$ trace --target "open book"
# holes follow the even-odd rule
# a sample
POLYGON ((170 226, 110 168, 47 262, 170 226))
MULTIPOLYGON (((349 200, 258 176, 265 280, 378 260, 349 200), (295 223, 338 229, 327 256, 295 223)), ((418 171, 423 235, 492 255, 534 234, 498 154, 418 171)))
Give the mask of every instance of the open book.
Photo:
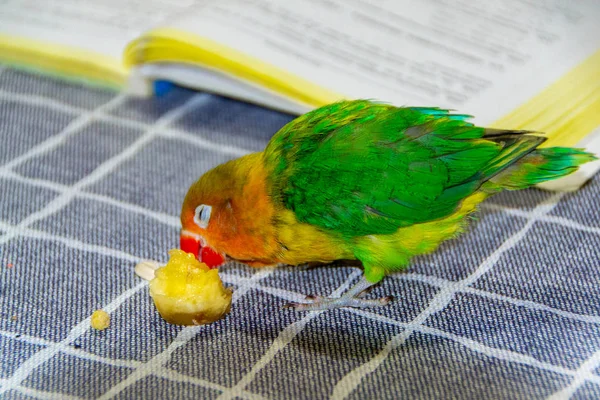
MULTIPOLYGON (((562 1, 498 0, 490 3, 465 0, 296 0, 96 0, 90 3, 77 0, 0 0, 0 61, 120 88, 142 96, 152 94, 152 82, 163 81, 228 96, 298 115, 318 106, 344 98, 371 98, 399 105, 445 107, 475 116, 474 123, 506 128, 545 131, 550 139, 545 144, 583 147, 600 154, 600 6, 596 0, 562 1)), ((600 168, 600 162, 587 164, 579 173, 545 185, 548 189, 575 190, 600 168)))

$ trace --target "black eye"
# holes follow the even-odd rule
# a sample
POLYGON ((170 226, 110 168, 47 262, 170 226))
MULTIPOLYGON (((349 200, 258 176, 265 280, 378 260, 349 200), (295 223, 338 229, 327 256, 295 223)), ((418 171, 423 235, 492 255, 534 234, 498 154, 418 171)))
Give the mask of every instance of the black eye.
POLYGON ((210 218, 212 207, 207 205, 202 204, 195 208, 194 222, 201 228, 206 229, 208 225, 210 218))

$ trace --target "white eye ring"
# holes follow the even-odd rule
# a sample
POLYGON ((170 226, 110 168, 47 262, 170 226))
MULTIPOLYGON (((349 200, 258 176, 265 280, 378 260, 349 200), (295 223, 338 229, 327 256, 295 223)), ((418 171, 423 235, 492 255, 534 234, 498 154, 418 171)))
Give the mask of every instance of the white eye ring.
POLYGON ((208 225, 211 215, 212 207, 207 205, 202 204, 202 205, 197 206, 195 210, 194 221, 200 228, 206 229, 208 225))

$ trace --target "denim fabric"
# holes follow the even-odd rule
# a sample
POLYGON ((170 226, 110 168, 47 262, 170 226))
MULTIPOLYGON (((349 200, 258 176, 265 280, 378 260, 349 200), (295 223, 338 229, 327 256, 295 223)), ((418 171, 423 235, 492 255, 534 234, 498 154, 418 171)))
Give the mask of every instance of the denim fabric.
POLYGON ((132 272, 139 259, 167 260, 167 250, 178 246, 179 208, 188 186, 206 170, 222 162, 263 148, 273 133, 293 117, 243 103, 177 88, 155 99, 138 99, 5 68, 0 77, 0 398, 237 399, 399 399, 491 399, 600 399, 600 175, 575 194, 555 194, 534 189, 498 195, 487 202, 466 234, 442 245, 436 253, 415 259, 409 272, 387 278, 371 294, 397 297, 390 306, 368 310, 345 309, 321 313, 298 313, 280 309, 286 302, 302 300, 306 294, 338 294, 358 279, 361 271, 345 266, 296 271, 292 269, 258 270, 235 264, 222 267, 223 280, 236 291, 230 316, 208 326, 184 328, 166 324, 157 313, 148 294, 148 286, 132 272), (100 307, 111 314, 111 327, 103 332, 90 329, 89 316, 100 307))

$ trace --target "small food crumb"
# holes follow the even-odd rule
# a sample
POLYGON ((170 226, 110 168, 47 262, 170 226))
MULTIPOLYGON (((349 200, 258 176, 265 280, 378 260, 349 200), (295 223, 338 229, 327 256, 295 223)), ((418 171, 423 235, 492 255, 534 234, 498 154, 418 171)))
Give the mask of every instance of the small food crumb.
POLYGON ((12 321, 16 321, 17 320, 17 316, 15 315, 14 314, 11 318, 12 321))
POLYGON ((110 323, 110 316, 105 311, 101 310, 97 310, 92 314, 91 321, 91 327, 97 330, 103 330, 109 327, 110 323))
POLYGON ((8 270, 9 269, 13 268, 14 265, 12 263, 8 263, 7 266, 8 270))

